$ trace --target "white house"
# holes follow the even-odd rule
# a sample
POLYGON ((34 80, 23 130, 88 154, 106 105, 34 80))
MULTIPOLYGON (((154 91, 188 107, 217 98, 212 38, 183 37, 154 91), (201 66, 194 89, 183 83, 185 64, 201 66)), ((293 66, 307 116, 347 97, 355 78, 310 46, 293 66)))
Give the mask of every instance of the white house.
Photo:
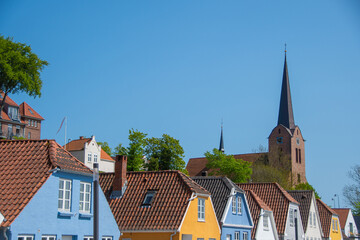
POLYGON ((343 233, 346 237, 354 239, 359 239, 359 234, 355 221, 354 217, 350 208, 333 208, 333 209, 339 216, 340 223, 341 229, 343 233))
POLYGON ((79 139, 73 140, 65 145, 64 148, 68 151, 74 156, 92 170, 93 163, 99 162, 99 171, 104 172, 114 172, 115 162, 97 143, 94 135, 90 138, 85 138, 81 135, 79 139))

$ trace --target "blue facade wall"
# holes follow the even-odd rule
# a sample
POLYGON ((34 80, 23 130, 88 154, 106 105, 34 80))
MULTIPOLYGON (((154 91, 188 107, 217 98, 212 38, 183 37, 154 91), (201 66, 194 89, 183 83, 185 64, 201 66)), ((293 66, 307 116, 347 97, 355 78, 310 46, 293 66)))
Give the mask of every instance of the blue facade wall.
POLYGON ((230 239, 234 240, 235 238, 235 232, 239 232, 240 240, 243 240, 243 233, 246 232, 248 233, 248 240, 252 239, 251 238, 251 234, 252 222, 249 207, 248 207, 245 199, 245 195, 242 193, 237 192, 235 196, 236 198, 236 207, 237 205, 238 197, 240 197, 242 202, 241 207, 241 213, 239 213, 236 208, 236 213, 232 212, 231 198, 230 201, 230 207, 229 207, 222 227, 221 238, 222 240, 226 240, 226 236, 230 234, 230 239), (227 225, 233 225, 231 226, 225 226, 227 225), (238 225, 239 226, 234 226, 234 225, 238 225))
MULTIPOLYGON (((81 217, 79 213, 80 187, 80 182, 87 182, 92 184, 93 180, 91 176, 86 176, 75 174, 71 174, 60 171, 52 174, 42 187, 14 221, 7 232, 9 240, 16 240, 19 234, 33 235, 35 240, 41 240, 42 235, 55 235, 58 240, 63 238, 63 235, 72 236, 72 240, 83 240, 83 236, 93 236, 93 199, 91 199, 91 207, 90 214, 86 217, 81 217), (72 216, 59 216, 58 207, 59 178, 72 180, 71 199, 71 210, 72 216)), ((99 194, 99 217, 100 221, 99 228, 99 236, 110 236, 114 240, 118 240, 120 235, 119 229, 106 199, 100 187, 99 194)), ((92 185, 91 195, 93 195, 93 186, 92 185)), ((0 240, 4 240, 3 235, 0 240)))

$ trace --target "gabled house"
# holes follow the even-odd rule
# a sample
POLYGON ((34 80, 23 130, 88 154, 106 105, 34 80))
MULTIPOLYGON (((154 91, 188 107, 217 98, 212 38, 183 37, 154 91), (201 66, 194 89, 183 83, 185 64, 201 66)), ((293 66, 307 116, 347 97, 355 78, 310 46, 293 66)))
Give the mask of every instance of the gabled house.
POLYGON ((359 234, 355 221, 354 217, 350 208, 333 208, 334 211, 338 214, 340 221, 340 226, 343 234, 344 238, 359 239, 359 234))
POLYGON ((336 212, 334 211, 323 202, 319 199, 316 199, 316 201, 319 213, 323 234, 323 240, 341 240, 343 239, 341 231, 339 218, 336 212))
POLYGON ((94 135, 90 138, 86 138, 81 135, 79 139, 73 140, 65 145, 64 148, 68 151, 74 156, 92 170, 93 163, 99 163, 99 171, 104 172, 114 172, 115 160, 107 154, 96 141, 94 135))
MULTIPOLYGON (((74 157, 53 140, 1 140, 0 145, 0 211, 5 218, 0 224, 0 240, 91 240, 93 233, 93 199, 92 194, 93 176, 92 171, 74 157)), ((104 195, 101 191, 99 197, 100 220, 99 234, 103 240, 118 240, 120 232, 104 195)))
MULTIPOLYGON (((8 96, 7 96, 5 100, 4 107, 2 112, 0 112, 0 139, 11 139, 15 136, 16 137, 21 137, 29 139, 40 139, 41 135, 41 122, 45 119, 25 102, 19 105, 15 102, 8 96)), ((0 89, 0 105, 3 101, 4 97, 4 93, 0 89)))
POLYGON ((126 172, 127 160, 126 156, 116 156, 115 173, 104 173, 100 174, 100 185, 106 196, 122 235, 119 239, 128 240, 146 239, 167 240, 182 240, 201 239, 220 240, 220 228, 216 216, 210 193, 184 174, 178 171, 152 171, 126 172))
POLYGON ((250 210, 254 224, 254 228, 252 229, 251 236, 251 240, 279 240, 278 236, 276 226, 275 220, 273 214, 273 212, 270 207, 266 205, 267 204, 260 199, 252 190, 245 190, 247 201, 249 205, 250 210))
POLYGON ((322 240, 323 234, 320 222, 320 218, 316 203, 316 200, 314 191, 308 190, 295 190, 291 191, 288 191, 291 196, 300 203, 300 213, 305 234, 305 240, 322 240))
POLYGON ((221 239, 224 240, 250 240, 251 230, 253 227, 253 222, 246 198, 243 190, 226 177, 209 177, 193 177, 192 179, 211 193, 212 198, 214 205, 217 218, 221 228, 221 239))
POLYGON ((299 203, 287 192, 277 183, 246 183, 237 185, 242 189, 247 190, 251 190, 267 205, 272 209, 277 229, 278 236, 280 240, 300 240, 304 236, 304 232, 301 219, 299 207, 299 203))

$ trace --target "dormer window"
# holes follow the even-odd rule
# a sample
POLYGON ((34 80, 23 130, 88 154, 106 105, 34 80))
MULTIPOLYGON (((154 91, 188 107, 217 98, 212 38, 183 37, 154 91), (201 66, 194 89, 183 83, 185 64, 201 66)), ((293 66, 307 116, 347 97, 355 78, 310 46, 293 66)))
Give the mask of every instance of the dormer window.
POLYGON ((145 196, 144 200, 142 204, 144 206, 150 206, 156 193, 156 191, 148 191, 145 196))
POLYGON ((33 115, 34 115, 33 111, 29 108, 28 107, 29 112, 33 115))

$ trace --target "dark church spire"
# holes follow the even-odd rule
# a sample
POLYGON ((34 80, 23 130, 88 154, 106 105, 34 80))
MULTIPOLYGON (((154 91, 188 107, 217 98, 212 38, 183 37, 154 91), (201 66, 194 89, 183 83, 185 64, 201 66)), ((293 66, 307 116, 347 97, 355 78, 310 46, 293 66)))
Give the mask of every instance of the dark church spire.
POLYGON ((225 150, 224 149, 223 134, 223 124, 221 124, 221 133, 220 142, 219 151, 223 152, 223 154, 225 150))
POLYGON ((295 125, 293 113, 291 97, 289 79, 287 66, 286 53, 286 44, 285 47, 285 61, 284 65, 283 76, 281 94, 279 113, 278 120, 278 125, 280 125, 281 124, 290 129, 295 129, 295 125))

